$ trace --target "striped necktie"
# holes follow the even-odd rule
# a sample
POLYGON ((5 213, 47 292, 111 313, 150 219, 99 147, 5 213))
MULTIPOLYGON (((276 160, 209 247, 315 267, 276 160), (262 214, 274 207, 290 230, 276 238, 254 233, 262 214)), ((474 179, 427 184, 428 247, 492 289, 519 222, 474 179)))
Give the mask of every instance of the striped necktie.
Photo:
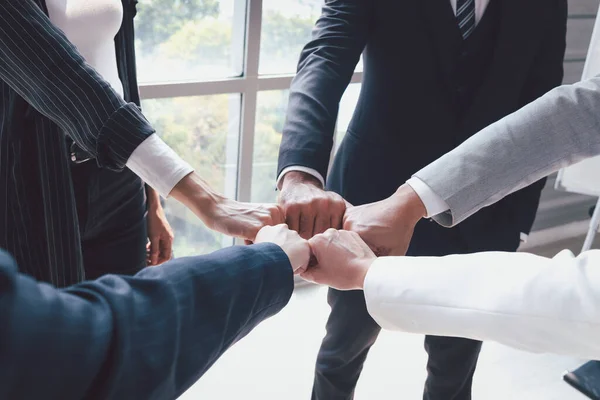
POLYGON ((475 0, 457 0, 456 17, 463 39, 467 39, 470 34, 474 31, 475 27, 475 0))

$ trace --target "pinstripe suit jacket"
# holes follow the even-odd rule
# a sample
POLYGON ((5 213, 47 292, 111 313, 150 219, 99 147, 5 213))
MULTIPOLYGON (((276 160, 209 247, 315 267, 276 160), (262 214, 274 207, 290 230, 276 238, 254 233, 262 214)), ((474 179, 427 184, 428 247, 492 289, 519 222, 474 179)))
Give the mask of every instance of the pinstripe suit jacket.
POLYGON ((133 36, 133 18, 135 14, 135 0, 123 0, 124 21, 116 40, 119 73, 124 86, 126 101, 119 97, 100 76, 86 64, 76 49, 48 19, 44 0, 0 0, 0 247, 9 250, 15 257, 22 271, 59 286, 65 286, 81 281, 83 270, 79 231, 64 134, 68 135, 85 150, 95 156, 99 165, 117 170, 122 169, 133 150, 154 131, 140 112, 136 78, 133 36))
POLYGON ((0 250, 0 372, 0 398, 59 400, 103 399, 130 400, 174 399, 195 382, 226 350, 263 320, 279 312, 289 301, 293 288, 293 274, 287 255, 277 246, 270 243, 250 246, 228 248, 209 255, 177 259, 161 266, 146 269, 132 277, 108 276, 60 290, 17 273, 15 263, 0 250))

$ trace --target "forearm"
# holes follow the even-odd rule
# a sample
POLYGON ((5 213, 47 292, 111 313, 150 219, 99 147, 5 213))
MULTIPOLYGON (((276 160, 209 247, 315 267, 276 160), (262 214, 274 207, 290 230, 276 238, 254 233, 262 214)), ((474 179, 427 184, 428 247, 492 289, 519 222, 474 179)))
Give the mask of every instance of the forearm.
POLYGON ((175 398, 197 380, 219 357, 224 351, 264 319, 278 312, 289 301, 293 288, 293 273, 286 255, 279 247, 271 244, 232 248, 207 256, 177 259, 167 265, 146 269, 134 277, 107 276, 95 281, 86 282, 62 291, 20 275, 3 275, 0 323, 0 367, 4 373, 0 377, 0 398, 7 398, 115 398, 175 398))
POLYGON ((491 125, 469 139, 458 147, 415 174, 449 205, 451 212, 435 216, 436 220, 446 226, 455 225, 482 208, 492 204, 509 194, 530 184, 564 167, 600 153, 600 134, 596 127, 600 125, 600 116, 597 111, 600 106, 600 78, 595 78, 573 85, 559 87, 507 117, 491 125))
POLYGON ((576 258, 566 251, 551 259, 523 253, 484 253, 443 257, 381 258, 374 263, 367 275, 364 287, 369 312, 383 328, 423 334, 463 337, 480 340, 490 340, 533 352, 551 352, 595 359, 600 358, 600 294, 600 269, 596 268, 600 259, 600 251, 592 251, 576 258))

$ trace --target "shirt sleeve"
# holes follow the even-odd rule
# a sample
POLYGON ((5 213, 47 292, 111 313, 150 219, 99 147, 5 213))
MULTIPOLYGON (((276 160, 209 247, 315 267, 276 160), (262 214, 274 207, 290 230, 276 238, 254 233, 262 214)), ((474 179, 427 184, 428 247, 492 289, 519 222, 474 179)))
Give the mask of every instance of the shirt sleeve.
POLYGON ((422 201, 426 209, 428 218, 442 213, 450 209, 449 208, 448 204, 438 195, 424 182, 420 179, 416 177, 411 177, 406 183, 412 188, 422 201))
POLYGON ((323 176, 316 170, 312 168, 296 165, 298 166, 291 166, 286 168, 282 170, 277 179, 277 187, 280 187, 281 181, 282 183, 283 178, 288 172, 297 171, 306 173, 318 179, 322 187, 326 185, 323 176))
POLYGON ((195 170, 189 164, 182 159, 156 134, 152 134, 135 149, 125 165, 145 182, 153 188, 158 191, 162 197, 167 198, 175 185, 182 179, 195 170))

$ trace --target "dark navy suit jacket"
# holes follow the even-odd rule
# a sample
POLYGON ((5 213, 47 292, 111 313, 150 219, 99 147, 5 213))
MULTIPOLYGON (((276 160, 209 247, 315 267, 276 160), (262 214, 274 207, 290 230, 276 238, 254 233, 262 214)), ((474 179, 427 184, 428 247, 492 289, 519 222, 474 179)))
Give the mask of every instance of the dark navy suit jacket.
POLYGON ((281 310, 287 303, 293 290, 293 274, 287 255, 277 245, 262 244, 245 247, 233 247, 204 256, 177 259, 162 266, 149 268, 132 277, 108 275, 95 281, 89 281, 61 290, 18 273, 17 266, 8 254, 0 251, 0 399, 128 399, 173 399, 185 391, 233 344, 253 329, 257 324, 281 310))
MULTIPOLYGON (((323 11, 315 26, 312 39, 301 52, 297 75, 290 88, 289 104, 279 156, 279 172, 290 166, 310 167, 326 177, 332 146, 332 140, 340 101, 362 53, 364 62, 363 82, 355 112, 328 176, 327 186, 355 205, 377 201, 389 196, 414 173, 452 149, 480 130, 534 100, 562 82, 567 14, 567 0, 491 0, 471 39, 463 41, 449 0, 422 0, 409 2, 393 0, 325 0, 323 11)), ((540 181, 479 212, 459 226, 470 251, 517 248, 521 232, 530 232, 544 182, 540 181)), ((416 233, 412 242, 431 242, 431 238, 416 233)))

